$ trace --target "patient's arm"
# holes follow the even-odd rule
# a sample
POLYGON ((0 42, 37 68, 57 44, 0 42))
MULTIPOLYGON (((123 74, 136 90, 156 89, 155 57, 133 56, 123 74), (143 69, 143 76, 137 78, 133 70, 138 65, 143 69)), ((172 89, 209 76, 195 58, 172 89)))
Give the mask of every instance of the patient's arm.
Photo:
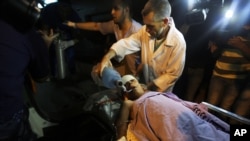
POLYGON ((121 111, 118 119, 116 123, 117 131, 117 139, 119 139, 123 136, 126 136, 128 125, 130 118, 130 110, 132 106, 132 105, 134 102, 130 100, 125 100, 123 103, 121 111))

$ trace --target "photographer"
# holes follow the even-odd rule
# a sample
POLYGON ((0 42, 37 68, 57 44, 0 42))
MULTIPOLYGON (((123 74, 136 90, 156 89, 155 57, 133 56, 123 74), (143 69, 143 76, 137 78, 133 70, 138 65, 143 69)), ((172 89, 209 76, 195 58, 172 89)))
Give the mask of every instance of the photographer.
POLYGON ((37 30, 30 23, 30 27, 23 27, 19 25, 24 25, 25 20, 36 21, 40 11, 37 11, 37 8, 31 6, 28 1, 22 0, 7 0, 5 1, 1 1, 0 6, 1 6, 0 23, 0 31, 1 35, 0 40, 0 73, 0 141, 28 141, 33 140, 37 137, 31 131, 28 119, 28 109, 25 104, 23 97, 23 93, 25 81, 27 76, 31 76, 33 80, 40 82, 46 81, 50 72, 49 67, 49 57, 48 48, 54 39, 57 35, 53 35, 53 31, 37 30), (14 11, 19 13, 16 15, 10 15, 14 11), (16 19, 19 19, 22 18, 24 19, 15 23, 16 19), (16 17, 22 12, 23 17, 16 17), (32 13, 26 13, 23 11, 28 11, 32 13), (33 9, 33 11, 26 10, 28 9, 33 9))

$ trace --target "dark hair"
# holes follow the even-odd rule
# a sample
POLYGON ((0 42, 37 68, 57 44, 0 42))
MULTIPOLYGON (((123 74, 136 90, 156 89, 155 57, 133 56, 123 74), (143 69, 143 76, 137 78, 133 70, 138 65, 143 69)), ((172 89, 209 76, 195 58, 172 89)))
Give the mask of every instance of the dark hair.
POLYGON ((115 7, 119 5, 125 8, 126 7, 130 8, 129 9, 130 17, 132 17, 133 13, 133 4, 132 0, 113 0, 113 7, 115 7))
POLYGON ((147 5, 142 11, 142 15, 145 16, 149 14, 150 12, 154 12, 155 14, 155 15, 154 19, 157 20, 164 19, 162 18, 169 17, 171 14, 171 6, 168 0, 147 0, 149 1, 145 4, 147 5))

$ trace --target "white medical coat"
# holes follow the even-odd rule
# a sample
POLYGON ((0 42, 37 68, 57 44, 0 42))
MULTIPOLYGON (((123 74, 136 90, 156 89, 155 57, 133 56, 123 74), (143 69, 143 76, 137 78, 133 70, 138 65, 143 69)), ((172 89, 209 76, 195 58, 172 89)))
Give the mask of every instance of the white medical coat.
POLYGON ((158 49, 154 52, 155 39, 151 37, 146 31, 146 26, 144 25, 138 32, 131 35, 130 37, 122 39, 112 45, 111 49, 113 49, 116 53, 116 60, 121 61, 125 55, 133 53, 141 50, 141 62, 143 66, 143 73, 146 84, 153 81, 156 86, 162 91, 172 91, 174 85, 182 73, 184 68, 186 51, 186 43, 184 38, 181 32, 177 30, 175 26, 172 18, 169 18, 169 24, 170 28, 165 40, 158 49))

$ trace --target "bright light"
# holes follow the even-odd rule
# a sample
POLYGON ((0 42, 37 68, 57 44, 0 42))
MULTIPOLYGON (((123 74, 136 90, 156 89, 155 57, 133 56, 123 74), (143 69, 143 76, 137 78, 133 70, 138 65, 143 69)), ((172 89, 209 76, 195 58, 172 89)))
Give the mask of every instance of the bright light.
POLYGON ((57 2, 59 0, 44 0, 44 2, 47 6, 47 4, 57 2))
MULTIPOLYGON (((49 5, 47 4, 58 2, 58 0, 44 0, 44 6, 49 5)), ((40 8, 44 8, 43 7, 39 2, 37 6, 38 6, 38 8, 42 9, 40 8)))
POLYGON ((44 7, 39 3, 38 3, 37 7, 41 9, 42 8, 44 7))
POLYGON ((188 6, 188 8, 189 10, 194 8, 194 7, 196 3, 196 1, 194 0, 188 0, 188 4, 187 2, 188 6))
POLYGON ((233 17, 234 12, 231 10, 227 10, 225 14, 225 18, 229 19, 233 17))

